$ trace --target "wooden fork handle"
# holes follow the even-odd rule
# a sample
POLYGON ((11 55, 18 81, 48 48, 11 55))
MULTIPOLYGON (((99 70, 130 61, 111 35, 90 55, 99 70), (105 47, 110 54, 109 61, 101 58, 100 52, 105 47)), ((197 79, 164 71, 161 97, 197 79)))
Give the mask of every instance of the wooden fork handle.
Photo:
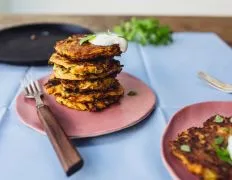
POLYGON ((80 169, 83 164, 83 161, 80 155, 69 139, 60 125, 54 117, 54 116, 48 106, 44 105, 45 106, 38 107, 37 110, 38 115, 40 120, 43 125, 44 129, 46 132, 53 146, 53 147, 56 152, 65 172, 66 172, 67 176, 71 175, 79 169, 80 169))

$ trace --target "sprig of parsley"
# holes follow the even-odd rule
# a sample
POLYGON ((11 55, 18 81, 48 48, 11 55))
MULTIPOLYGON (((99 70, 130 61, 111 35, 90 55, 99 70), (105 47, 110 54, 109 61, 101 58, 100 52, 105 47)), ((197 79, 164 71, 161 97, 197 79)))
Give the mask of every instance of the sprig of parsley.
POLYGON ((214 149, 218 158, 223 161, 229 163, 231 166, 232 164, 232 160, 230 156, 230 154, 227 148, 220 146, 223 142, 224 140, 224 138, 220 136, 214 138, 214 144, 213 142, 212 146, 214 149))
POLYGON ((120 25, 114 27, 114 32, 122 36, 128 40, 131 41, 137 42, 143 45, 149 45, 147 44, 156 45, 167 45, 173 41, 172 37, 172 33, 171 28, 165 25, 160 25, 159 20, 152 18, 141 19, 131 18, 131 20, 124 22, 120 25))
POLYGON ((220 159, 225 162, 230 163, 228 164, 232 165, 232 158, 231 160, 230 155, 227 149, 222 147, 216 146, 214 146, 216 153, 219 158, 220 159))

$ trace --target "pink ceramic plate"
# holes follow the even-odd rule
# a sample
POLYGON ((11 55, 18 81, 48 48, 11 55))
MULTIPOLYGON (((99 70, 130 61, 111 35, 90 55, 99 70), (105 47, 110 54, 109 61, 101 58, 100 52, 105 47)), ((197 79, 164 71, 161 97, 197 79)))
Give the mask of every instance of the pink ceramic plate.
MULTIPOLYGON (((49 105, 55 116, 62 126, 67 134, 68 135, 75 138, 92 137, 110 133, 124 129, 129 127, 141 121, 147 117, 151 113, 155 106, 156 98, 154 94, 150 88, 138 79, 126 73, 119 73, 118 79, 123 86, 125 90, 125 95, 119 104, 112 105, 111 107, 101 112, 83 112, 71 109, 68 108, 57 103, 53 97, 49 95, 45 94, 44 99, 47 105, 49 105), (133 90, 139 93, 135 96, 128 96, 127 94, 130 90, 133 90)), ((16 109, 23 123, 28 126, 44 134, 43 128, 38 118, 36 111, 35 104, 34 100, 24 98, 23 93, 22 93, 17 97, 16 104, 16 109)), ((49 77, 47 76, 40 80, 40 84, 45 84, 49 77)))
POLYGON ((174 179, 182 179, 195 180, 200 179, 190 173, 171 153, 168 145, 169 141, 175 139, 177 136, 177 134, 191 127, 196 126, 202 126, 204 121, 205 121, 212 116, 216 114, 219 114, 225 116, 232 116, 232 102, 204 102, 202 103, 194 104, 186 107, 177 112, 172 118, 167 126, 163 136, 162 143, 162 157, 165 164, 170 173, 174 179))

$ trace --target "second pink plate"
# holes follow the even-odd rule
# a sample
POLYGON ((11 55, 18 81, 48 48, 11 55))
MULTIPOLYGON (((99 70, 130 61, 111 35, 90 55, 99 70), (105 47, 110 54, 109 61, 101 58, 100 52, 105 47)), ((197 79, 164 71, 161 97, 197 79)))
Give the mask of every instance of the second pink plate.
MULTIPOLYGON (((152 90, 140 80, 126 73, 120 73, 117 78, 123 86, 125 90, 125 94, 120 103, 113 105, 109 108, 104 110, 101 112, 83 112, 71 109, 68 108, 57 103, 53 97, 49 95, 45 94, 44 100, 50 108, 54 114, 56 118, 62 126, 67 134, 68 135, 75 138, 92 137, 110 133, 124 129, 136 124, 144 119, 151 113, 155 106, 156 98, 152 90), (132 90, 136 91, 138 95, 134 96, 128 96, 127 93, 132 90)), ((16 100, 16 109, 23 123, 28 126, 44 134, 44 131, 36 112, 35 104, 34 100, 29 99, 25 99, 23 93, 20 93, 16 100)), ((40 82, 41 84, 45 84, 49 78, 48 76, 41 79, 40 82)))
POLYGON ((225 116, 232 116, 232 102, 204 102, 202 103, 194 104, 186 107, 177 112, 172 118, 167 126, 163 136, 162 143, 162 157, 164 162, 166 166, 173 178, 174 179, 182 179, 195 180, 200 179, 190 173, 180 162, 179 160, 178 160, 171 154, 169 146, 169 142, 177 137, 178 133, 179 133, 191 127, 196 126, 202 126, 205 121, 211 117, 217 114, 219 114, 225 116))

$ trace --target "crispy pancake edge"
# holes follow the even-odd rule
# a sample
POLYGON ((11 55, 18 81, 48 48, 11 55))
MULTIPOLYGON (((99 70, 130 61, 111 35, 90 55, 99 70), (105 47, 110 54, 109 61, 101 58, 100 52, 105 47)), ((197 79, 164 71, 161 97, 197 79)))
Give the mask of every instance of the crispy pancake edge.
POLYGON ((81 45, 79 44, 80 40, 80 39, 84 37, 84 35, 73 35, 64 40, 58 41, 55 46, 55 49, 57 53, 70 59, 74 61, 80 61, 98 58, 106 58, 115 56, 119 56, 122 53, 118 44, 116 44, 109 46, 100 46, 94 45, 88 42, 84 43, 81 45))
POLYGON ((74 62, 66 58, 61 56, 56 53, 53 53, 49 60, 50 64, 55 64, 64 67, 64 68, 69 70, 70 73, 77 75, 97 74, 106 73, 112 69, 113 68, 122 66, 118 60, 110 59, 103 59, 95 61, 74 62))
POLYGON ((61 66, 57 65, 56 64, 53 68, 55 77, 59 79, 74 80, 84 80, 97 79, 104 78, 111 75, 115 74, 119 74, 121 72, 122 68, 122 67, 117 65, 113 68, 111 69, 107 72, 99 74, 94 74, 80 75, 76 75, 69 72, 68 70, 61 66))

